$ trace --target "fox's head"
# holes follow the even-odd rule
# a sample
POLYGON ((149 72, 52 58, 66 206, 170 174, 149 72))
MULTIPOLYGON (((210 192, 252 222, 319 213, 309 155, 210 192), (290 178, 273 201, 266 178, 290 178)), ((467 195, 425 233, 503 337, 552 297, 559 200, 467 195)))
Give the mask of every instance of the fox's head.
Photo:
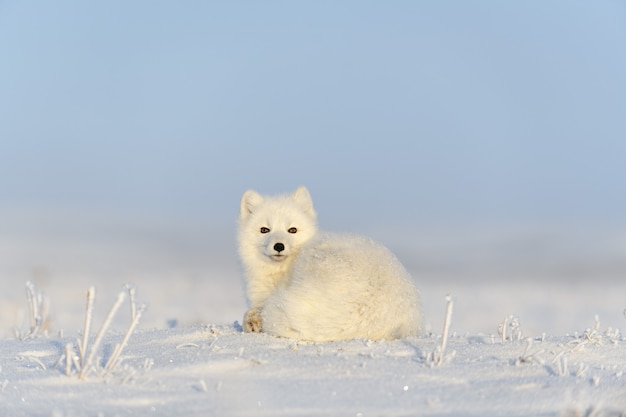
POLYGON ((245 192, 242 198, 239 220, 239 238, 240 254, 244 262, 277 264, 290 260, 297 251, 317 233, 316 215, 309 191, 304 187, 300 187, 291 194, 274 197, 262 196, 256 192, 251 190, 245 192))

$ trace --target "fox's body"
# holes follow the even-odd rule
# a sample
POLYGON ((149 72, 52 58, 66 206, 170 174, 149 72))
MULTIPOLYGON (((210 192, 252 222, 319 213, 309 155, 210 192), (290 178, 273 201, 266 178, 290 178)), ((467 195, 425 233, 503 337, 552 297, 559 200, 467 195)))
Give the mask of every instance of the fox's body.
POLYGON ((253 191, 246 192, 242 198, 239 234, 240 255, 246 274, 247 294, 250 308, 244 319, 244 330, 249 331, 261 331, 278 336, 319 342, 357 338, 379 339, 394 339, 418 334, 421 326, 418 292, 410 276, 393 254, 381 245, 367 238, 345 234, 322 233, 317 231, 316 216, 309 193, 303 186, 292 194, 276 197, 263 197, 253 191))

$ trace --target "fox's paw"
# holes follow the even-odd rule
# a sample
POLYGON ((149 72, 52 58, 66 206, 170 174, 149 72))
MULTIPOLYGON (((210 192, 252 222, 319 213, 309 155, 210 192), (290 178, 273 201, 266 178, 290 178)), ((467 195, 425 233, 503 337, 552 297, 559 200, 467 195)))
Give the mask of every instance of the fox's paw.
POLYGON ((261 312, 260 308, 255 308, 246 312, 244 316, 243 326, 244 332, 262 332, 262 320, 260 312, 261 312))

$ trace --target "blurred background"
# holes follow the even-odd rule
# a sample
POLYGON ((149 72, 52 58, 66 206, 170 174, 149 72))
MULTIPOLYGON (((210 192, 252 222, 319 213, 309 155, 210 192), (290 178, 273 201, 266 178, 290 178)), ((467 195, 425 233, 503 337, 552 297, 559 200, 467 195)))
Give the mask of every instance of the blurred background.
POLYGON ((80 1, 22 2, 0 0, 0 336, 26 321, 25 281, 32 281, 49 297, 52 328, 73 331, 81 326, 85 292, 90 285, 98 287, 103 312, 124 283, 133 282, 148 305, 145 328, 240 320, 246 305, 236 251, 235 230, 241 193, 250 188, 266 194, 285 193, 305 184, 311 191, 322 228, 370 235, 390 247, 410 270, 422 289, 427 323, 439 331, 446 292, 456 297, 458 331, 492 332, 507 314, 519 315, 529 331, 565 333, 592 324, 596 312, 605 323, 623 326, 626 301, 626 5, 623 1, 479 2, 450 1, 436 2, 254 2, 80 1))

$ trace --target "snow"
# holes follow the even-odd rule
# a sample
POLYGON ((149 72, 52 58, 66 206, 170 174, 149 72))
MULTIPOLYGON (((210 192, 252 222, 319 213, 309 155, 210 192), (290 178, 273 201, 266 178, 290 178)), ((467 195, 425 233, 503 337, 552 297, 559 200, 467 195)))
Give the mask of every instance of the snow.
MULTIPOLYGON (((259 334, 244 334, 238 325, 206 325, 179 329, 143 330, 134 334, 121 367, 113 373, 100 376, 94 372, 83 382, 74 374, 66 376, 62 363, 63 346, 74 338, 44 337, 22 341, 4 340, 0 342, 2 370, 2 415, 19 416, 147 415, 288 416, 344 415, 348 416, 455 415, 471 416, 506 415, 589 415, 590 410, 616 416, 626 410, 626 362, 626 344, 623 340, 602 334, 588 340, 583 337, 548 337, 544 340, 534 340, 529 349, 527 340, 502 342, 489 336, 452 336, 448 342, 448 361, 440 366, 430 366, 424 358, 440 344, 439 338, 434 336, 377 342, 357 340, 338 343, 306 344, 259 334)), ((106 337, 104 353, 120 340, 120 334, 106 337)))
POLYGON ((416 338, 376 342, 364 340, 315 344, 241 332, 239 323, 246 307, 235 255, 229 248, 206 255, 172 256, 170 248, 142 247, 141 242, 128 242, 120 250, 117 242, 41 243, 40 260, 34 272, 23 265, 32 265, 25 255, 37 247, 14 245, 20 240, 8 235, 1 242, 0 279, 0 416, 237 416, 617 416, 626 414, 626 340, 618 330, 624 323, 626 282, 609 277, 575 280, 545 275, 504 279, 437 275, 412 271, 421 290, 426 320, 426 334, 416 338), (76 357, 85 319, 87 288, 96 287, 89 347, 126 281, 135 284, 138 307, 145 303, 147 308, 121 355, 121 361, 109 371, 102 370, 130 323, 129 299, 125 300, 97 350, 86 377, 80 380, 77 363, 66 369, 66 345, 76 357), (42 329, 29 338, 29 310, 24 284, 30 279, 48 302, 47 321, 42 329), (454 310, 443 363, 437 366, 428 358, 441 344, 447 293, 452 295, 454 310), (129 268, 128 249, 134 247, 134 256, 138 266, 129 268), (21 331, 22 339, 14 337, 15 326, 21 331), (497 329, 507 328, 505 341, 497 329))

